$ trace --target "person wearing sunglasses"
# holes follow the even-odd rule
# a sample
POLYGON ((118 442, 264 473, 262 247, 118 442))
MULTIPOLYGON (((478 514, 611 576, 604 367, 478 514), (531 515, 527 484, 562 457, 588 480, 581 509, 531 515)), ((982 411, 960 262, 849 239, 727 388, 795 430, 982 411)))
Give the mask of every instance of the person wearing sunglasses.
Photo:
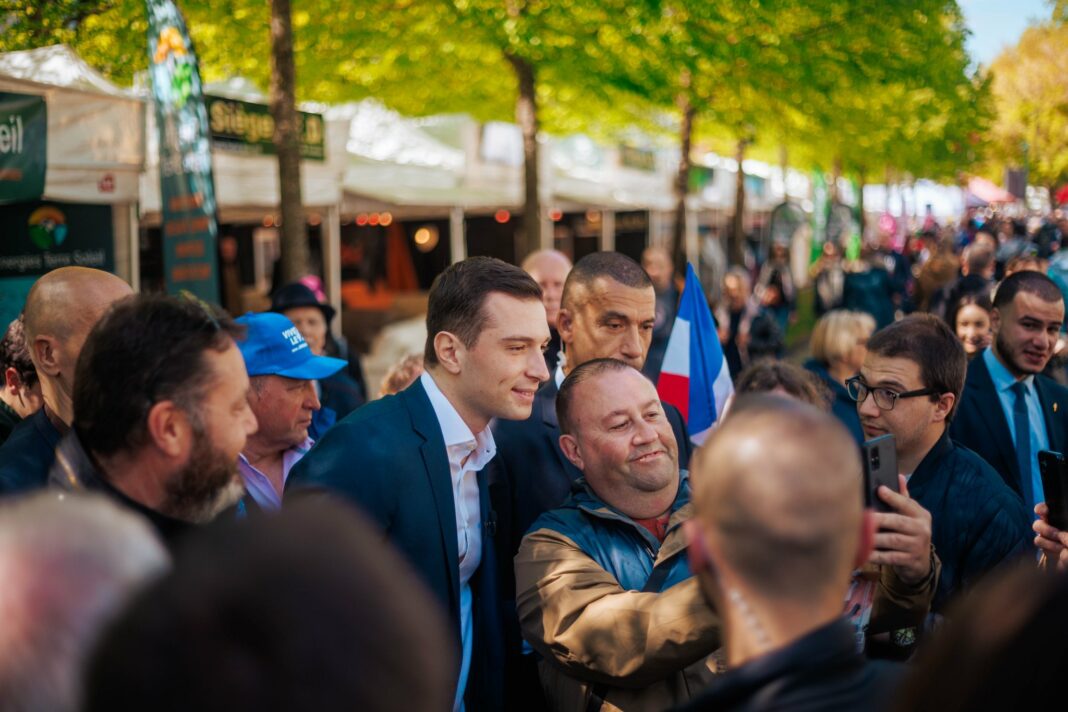
MULTIPOLYGON (((947 324, 933 315, 916 314, 894 323, 872 335, 860 374, 846 381, 847 390, 856 403, 865 439, 894 434, 899 474, 904 476, 903 491, 931 514, 932 542, 943 564, 933 607, 936 613, 943 609, 948 600, 998 564, 1030 550, 1030 516, 1023 503, 988 463, 971 451, 955 444, 948 434, 948 425, 954 416, 964 383, 967 361, 963 347, 947 324)), ((891 542, 879 539, 895 535, 884 532, 876 535, 875 549, 888 548, 891 542)), ((880 490, 880 496, 889 503, 892 497, 880 490)))

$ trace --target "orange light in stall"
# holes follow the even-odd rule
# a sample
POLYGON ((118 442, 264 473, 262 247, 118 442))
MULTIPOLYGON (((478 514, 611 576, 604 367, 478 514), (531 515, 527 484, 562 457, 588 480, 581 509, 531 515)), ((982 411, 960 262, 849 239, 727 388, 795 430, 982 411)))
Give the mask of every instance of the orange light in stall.
POLYGON ((385 212, 381 214, 380 213, 379 224, 384 227, 387 227, 392 224, 393 220, 393 216, 389 212, 385 212))
POLYGON ((274 221, 273 216, 269 215, 265 215, 262 222, 263 226, 268 228, 274 226, 274 221))
POLYGON ((368 221, 368 216, 362 213, 357 215, 356 220, 356 224, 359 226, 363 226, 367 225, 368 221))
POLYGON ((321 216, 317 213, 312 213, 308 218, 308 224, 312 226, 318 226, 322 223, 321 216))
POLYGON ((368 224, 371 226, 377 226, 380 221, 380 217, 378 213, 373 213, 368 216, 368 224))
POLYGON ((494 216, 495 221, 501 224, 507 223, 510 219, 511 216, 508 210, 501 209, 496 212, 494 216))
POLYGON ((558 209, 551 209, 549 212, 549 216, 552 221, 556 222, 561 220, 563 215, 562 211, 558 209))
POLYGON ((597 223, 601 221, 601 212, 596 210, 588 210, 586 214, 586 218, 588 222, 593 223, 597 223))

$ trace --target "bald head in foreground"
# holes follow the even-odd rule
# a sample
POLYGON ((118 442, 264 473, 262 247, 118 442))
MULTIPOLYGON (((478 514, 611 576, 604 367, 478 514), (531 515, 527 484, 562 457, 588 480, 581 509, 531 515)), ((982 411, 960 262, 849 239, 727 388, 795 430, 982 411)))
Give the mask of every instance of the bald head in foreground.
POLYGON ((40 382, 44 405, 39 412, 19 424, 0 450, 0 495, 43 487, 60 437, 69 429, 73 419, 74 374, 79 354, 91 330, 115 301, 132 294, 130 286, 112 273, 84 267, 64 267, 45 274, 35 282, 28 295, 24 309, 25 342, 40 382))
POLYGON ((872 515, 863 508, 861 460, 851 435, 834 417, 807 404, 778 396, 762 395, 740 399, 724 423, 695 455, 691 470, 695 515, 689 524, 691 565, 722 618, 730 672, 722 676, 687 709, 745 710, 759 694, 767 707, 817 709, 875 709, 897 675, 891 664, 867 662, 857 650, 854 629, 841 614, 852 571, 867 561, 874 536, 872 515))

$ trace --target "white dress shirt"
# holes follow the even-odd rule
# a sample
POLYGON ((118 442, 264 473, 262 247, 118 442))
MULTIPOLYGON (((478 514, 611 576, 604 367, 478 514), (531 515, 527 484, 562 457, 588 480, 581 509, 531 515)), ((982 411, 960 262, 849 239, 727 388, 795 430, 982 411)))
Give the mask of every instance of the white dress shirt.
POLYGON ((495 456, 496 448, 492 433, 488 426, 475 436, 453 406, 438 387, 429 372, 423 371, 420 381, 429 398, 442 432, 449 464, 452 484, 458 545, 460 590, 460 616, 463 657, 453 710, 462 710, 464 693, 470 669, 473 638, 472 594, 469 582, 480 563, 482 554, 480 497, 476 474, 495 456))

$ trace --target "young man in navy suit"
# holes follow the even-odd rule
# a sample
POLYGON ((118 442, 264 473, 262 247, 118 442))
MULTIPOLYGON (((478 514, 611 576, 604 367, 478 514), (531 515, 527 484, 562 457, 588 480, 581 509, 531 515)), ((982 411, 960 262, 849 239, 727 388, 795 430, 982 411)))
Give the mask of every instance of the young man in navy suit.
POLYGON ((973 450, 991 465, 1014 491, 1022 497, 1029 510, 1045 500, 1038 468, 1038 451, 1049 450, 1064 453, 1068 434, 1068 390, 1042 374, 1054 352, 1065 316, 1064 300, 1055 283, 1042 273, 1027 271, 1008 276, 996 289, 991 318, 994 342, 970 362, 958 416, 951 426, 950 434, 956 442, 973 450))
POLYGON ((429 294, 424 374, 404 392, 365 405, 335 425, 291 471, 286 491, 315 487, 332 491, 361 506, 380 525, 388 540, 401 550, 451 617, 460 661, 454 710, 495 710, 503 708, 503 637, 499 615, 494 537, 496 522, 490 510, 486 465, 497 452, 489 423, 493 418, 522 420, 529 417, 538 386, 550 377, 542 354, 550 335, 538 285, 521 269, 492 258, 475 257, 451 266, 436 279, 429 294))

